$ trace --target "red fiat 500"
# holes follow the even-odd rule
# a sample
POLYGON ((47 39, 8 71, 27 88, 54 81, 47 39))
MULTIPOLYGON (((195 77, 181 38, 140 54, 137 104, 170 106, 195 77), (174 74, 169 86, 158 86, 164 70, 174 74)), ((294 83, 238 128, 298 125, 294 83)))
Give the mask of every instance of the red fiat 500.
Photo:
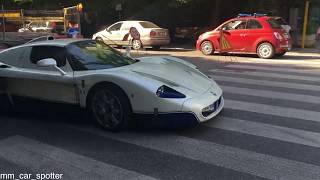
POLYGON ((198 50, 202 51, 203 54, 208 55, 214 54, 216 52, 220 52, 224 50, 223 48, 220 48, 220 34, 223 33, 225 38, 229 43, 231 47, 228 50, 228 52, 236 53, 257 54, 261 58, 266 58, 264 59, 272 58, 275 56, 282 56, 291 49, 292 43, 290 36, 273 17, 252 15, 241 16, 239 15, 238 17, 230 20, 224 23, 212 31, 207 32, 199 36, 196 46, 198 50))

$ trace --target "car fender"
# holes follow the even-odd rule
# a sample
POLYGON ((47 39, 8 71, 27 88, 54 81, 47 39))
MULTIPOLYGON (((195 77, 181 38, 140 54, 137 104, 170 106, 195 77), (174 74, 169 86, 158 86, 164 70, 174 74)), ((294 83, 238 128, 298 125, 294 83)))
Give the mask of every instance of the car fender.
POLYGON ((265 43, 266 42, 271 43, 273 47, 276 47, 277 40, 273 37, 262 37, 258 38, 254 43, 254 47, 253 45, 251 51, 255 53, 256 52, 258 47, 261 43, 265 43))
POLYGON ((218 40, 219 35, 215 32, 208 32, 204 33, 201 37, 201 39, 199 45, 198 43, 197 49, 200 50, 201 48, 201 44, 205 41, 210 41, 213 45, 214 49, 216 50, 220 48, 218 40))
POLYGON ((133 72, 123 71, 119 71, 115 73, 100 73, 78 75, 75 79, 76 83, 79 88, 79 99, 81 107, 86 107, 87 105, 88 96, 92 89, 96 85, 100 83, 112 83, 116 85, 122 89, 128 97, 132 107, 132 111, 135 113, 151 113, 155 111, 156 108, 158 112, 177 112, 181 111, 183 103, 186 99, 166 99, 160 98, 156 96, 156 92, 159 87, 163 85, 163 83, 141 76, 133 72))

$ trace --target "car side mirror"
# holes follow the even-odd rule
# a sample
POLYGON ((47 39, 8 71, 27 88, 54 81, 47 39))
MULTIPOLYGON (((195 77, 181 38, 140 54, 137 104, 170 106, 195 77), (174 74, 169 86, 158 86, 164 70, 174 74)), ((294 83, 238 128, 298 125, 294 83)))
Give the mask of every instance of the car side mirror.
POLYGON ((59 71, 61 74, 62 75, 66 75, 66 72, 65 72, 60 68, 57 66, 57 63, 55 59, 51 58, 47 58, 45 59, 40 60, 37 62, 37 66, 42 67, 52 67, 59 71))
POLYGON ((48 58, 40 60, 37 62, 37 66, 42 67, 52 67, 57 66, 57 63, 55 59, 51 58, 48 58))

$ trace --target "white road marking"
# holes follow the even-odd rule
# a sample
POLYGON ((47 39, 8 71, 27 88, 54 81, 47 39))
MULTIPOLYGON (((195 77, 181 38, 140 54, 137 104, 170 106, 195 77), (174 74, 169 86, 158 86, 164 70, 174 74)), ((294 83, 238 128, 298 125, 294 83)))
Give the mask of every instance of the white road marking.
POLYGON ((211 75, 213 74, 209 75, 215 80, 220 81, 222 81, 238 83, 253 85, 262 85, 271 87, 275 87, 288 88, 302 90, 319 91, 320 93, 320 86, 303 84, 297 83, 292 83, 280 82, 264 80, 257 80, 242 78, 236 76, 234 77, 227 77, 219 75, 211 75))
POLYGON ((232 64, 225 67, 232 68, 233 68, 241 70, 247 70, 245 69, 254 70, 262 70, 266 71, 281 72, 297 73, 301 73, 313 75, 320 75, 320 69, 315 70, 305 69, 300 69, 297 67, 286 67, 288 68, 280 67, 266 67, 255 65, 244 65, 246 64, 240 65, 232 64))
POLYGON ((226 99, 225 102, 225 108, 231 108, 231 109, 247 111, 266 114, 290 118, 295 118, 312 121, 320 122, 320 112, 305 110, 296 109, 277 106, 267 105, 255 103, 246 102, 242 101, 238 101, 226 99))
POLYGON ((259 90, 246 88, 242 88, 227 86, 221 85, 223 86, 219 86, 224 90, 222 91, 227 92, 242 95, 250 95, 255 96, 268 98, 275 99, 279 99, 296 101, 310 103, 315 103, 320 105, 320 97, 314 96, 305 95, 295 94, 285 93, 274 91, 259 90))
POLYGON ((95 160, 94 159, 61 149, 27 138, 20 136, 14 136, 1 141, 0 142, 0 157, 10 162, 27 167, 40 173, 57 172, 55 173, 63 174, 63 179, 99 179, 103 180, 108 179, 131 179, 138 178, 136 179, 154 180, 155 178, 150 177, 131 171, 124 169, 95 160))
POLYGON ((76 129, 105 137, 140 146, 180 156, 187 158, 196 160, 217 166, 227 168, 265 178, 272 179, 283 179, 298 180, 305 179, 303 180, 313 179, 318 180, 320 176, 320 167, 309 164, 272 156, 253 152, 209 142, 180 136, 164 134, 150 134, 124 133, 114 134, 101 131, 95 128, 76 128, 76 129))
POLYGON ((281 74, 274 72, 270 73, 268 72, 257 72, 251 71, 237 72, 232 70, 218 69, 214 69, 216 70, 211 70, 209 71, 214 73, 217 72, 221 72, 227 74, 231 74, 235 76, 235 77, 243 75, 248 75, 258 77, 278 78, 281 78, 293 80, 303 80, 307 81, 320 82, 320 80, 318 77, 302 76, 293 75, 281 74))
POLYGON ((277 126, 267 124, 248 121, 231 118, 224 117, 220 117, 212 121, 208 121, 210 122, 204 124, 207 126, 212 127, 220 129, 238 132, 251 135, 264 137, 278 140, 288 142, 320 148, 320 133, 311 132, 307 131, 277 126))

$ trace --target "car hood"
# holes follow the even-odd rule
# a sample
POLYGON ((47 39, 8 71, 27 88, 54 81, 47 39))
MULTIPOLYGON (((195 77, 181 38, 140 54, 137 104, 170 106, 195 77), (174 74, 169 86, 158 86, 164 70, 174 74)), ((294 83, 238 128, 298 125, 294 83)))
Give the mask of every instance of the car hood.
POLYGON ((193 97, 203 93, 213 86, 217 86, 214 81, 210 79, 205 75, 195 68, 195 66, 187 62, 177 58, 169 57, 146 57, 138 59, 141 61, 130 66, 127 66, 128 70, 143 77, 157 81, 159 83, 159 87, 162 85, 166 85, 190 97, 193 97))

